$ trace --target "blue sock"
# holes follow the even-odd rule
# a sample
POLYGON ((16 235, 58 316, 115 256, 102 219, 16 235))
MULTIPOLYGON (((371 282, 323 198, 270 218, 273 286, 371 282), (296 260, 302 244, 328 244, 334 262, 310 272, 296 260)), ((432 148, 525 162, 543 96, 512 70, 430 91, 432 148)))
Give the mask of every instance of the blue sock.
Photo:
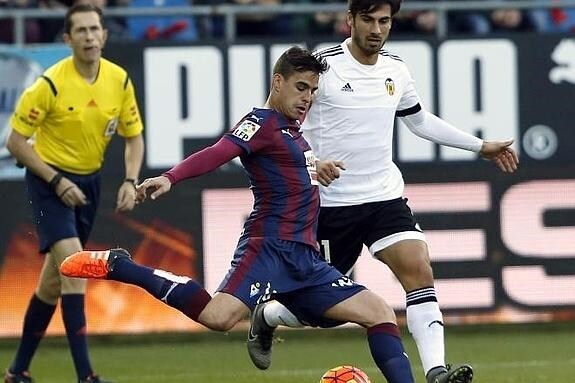
POLYGON ((193 320, 197 321, 199 315, 212 298, 203 287, 196 282, 186 277, 181 277, 162 270, 152 268, 137 264, 131 260, 124 258, 119 258, 114 265, 113 270, 109 273, 108 278, 109 279, 135 285, 145 289, 150 294, 172 307, 177 309, 193 320))
POLYGON ((30 301, 24 318, 23 331, 19 346, 14 360, 9 369, 12 373, 19 373, 29 370, 29 366, 37 348, 44 335, 56 308, 56 305, 51 305, 42 301, 34 294, 30 301))
POLYGON ((86 319, 84 309, 84 294, 66 294, 61 297, 62 315, 68 341, 78 379, 83 379, 93 373, 88 354, 88 349, 86 333, 86 319))
POLYGON ((375 362, 389 383, 415 383, 409 361, 405 352, 401 341, 398 327, 392 323, 382 323, 368 329, 368 340, 372 356, 375 362))
POLYGON ((126 258, 118 258, 114 264, 113 270, 110 271, 108 275, 108 279, 138 286, 144 289, 159 300, 161 297, 162 288, 165 282, 165 278, 160 278, 154 274, 154 269, 149 267, 137 264, 131 260, 126 258))

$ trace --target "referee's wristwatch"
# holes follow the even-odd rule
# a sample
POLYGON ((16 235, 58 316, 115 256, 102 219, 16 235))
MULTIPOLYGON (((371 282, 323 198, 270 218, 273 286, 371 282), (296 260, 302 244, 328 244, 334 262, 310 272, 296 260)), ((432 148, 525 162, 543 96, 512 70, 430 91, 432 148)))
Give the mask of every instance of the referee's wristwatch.
POLYGON ((135 189, 137 187, 138 181, 137 179, 131 178, 125 178, 123 182, 125 183, 129 183, 133 185, 135 189))

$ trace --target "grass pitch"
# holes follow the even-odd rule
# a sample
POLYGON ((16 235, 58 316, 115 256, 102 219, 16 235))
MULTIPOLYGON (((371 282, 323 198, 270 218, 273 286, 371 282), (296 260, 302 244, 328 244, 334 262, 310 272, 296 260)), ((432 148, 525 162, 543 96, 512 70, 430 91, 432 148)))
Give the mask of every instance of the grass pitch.
MULTIPOLYGON (((385 382, 371 359, 363 329, 350 328, 335 330, 284 330, 276 332, 280 340, 274 344, 273 364, 268 371, 260 371, 252 366, 246 351, 244 331, 236 331, 226 334, 211 333, 193 334, 170 334, 138 336, 91 337, 92 362, 97 372, 117 383, 182 383, 186 382, 217 383, 231 382, 236 383, 285 383, 302 382, 317 383, 324 371, 339 364, 353 364, 367 372, 373 383, 385 382)), ((452 363, 470 362, 475 371, 474 383, 561 383, 573 381, 575 374, 575 323, 547 325, 521 325, 448 327, 446 333, 447 360, 452 363)), ((64 338, 48 338, 43 341, 32 364, 31 372, 37 383, 59 383, 75 381, 71 359, 64 338)), ((403 339, 412 362, 417 383, 424 383, 423 374, 415 346, 406 329, 402 329, 403 339)), ((10 362, 16 347, 16 340, 0 340, 0 368, 7 366, 10 362)))

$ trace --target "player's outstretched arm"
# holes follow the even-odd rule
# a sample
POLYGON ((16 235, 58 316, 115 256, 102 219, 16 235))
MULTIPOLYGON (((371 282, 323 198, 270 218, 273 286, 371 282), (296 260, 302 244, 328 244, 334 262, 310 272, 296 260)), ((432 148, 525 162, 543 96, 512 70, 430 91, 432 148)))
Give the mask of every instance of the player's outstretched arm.
POLYGON ((504 172, 511 173, 517 170, 519 162, 517 154, 511 147, 513 140, 506 141, 494 141, 492 142, 484 141, 479 153, 484 158, 492 161, 504 172))
POLYGON ((326 160, 317 160, 316 163, 316 170, 319 183, 324 186, 328 186, 336 179, 340 177, 340 170, 346 170, 342 161, 326 160))
POLYGON ((141 203, 145 201, 148 196, 153 200, 166 193, 170 190, 172 185, 169 179, 165 176, 161 175, 156 177, 146 179, 136 187, 136 202, 141 203))

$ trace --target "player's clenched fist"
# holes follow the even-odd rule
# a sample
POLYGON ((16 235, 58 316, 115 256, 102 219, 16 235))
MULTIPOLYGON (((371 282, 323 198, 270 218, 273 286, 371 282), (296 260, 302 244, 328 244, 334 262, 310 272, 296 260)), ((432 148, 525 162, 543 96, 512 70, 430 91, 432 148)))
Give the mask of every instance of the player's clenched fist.
POLYGON ((159 176, 155 177, 146 179, 136 187, 136 203, 141 203, 146 200, 148 196, 153 200, 165 193, 167 193, 171 188, 171 182, 167 177, 163 176, 159 176))
POLYGON ((316 170, 319 183, 324 186, 329 186, 335 179, 339 178, 340 174, 340 169, 345 171, 345 168, 342 161, 326 160, 327 161, 318 160, 316 163, 316 170))

